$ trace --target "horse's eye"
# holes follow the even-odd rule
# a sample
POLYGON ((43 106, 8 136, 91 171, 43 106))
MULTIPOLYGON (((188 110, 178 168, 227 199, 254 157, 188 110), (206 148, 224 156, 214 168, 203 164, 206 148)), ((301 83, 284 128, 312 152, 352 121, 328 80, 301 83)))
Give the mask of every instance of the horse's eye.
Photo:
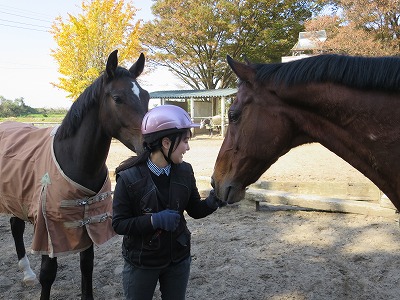
POLYGON ((240 112, 232 110, 229 110, 228 113, 228 117, 229 123, 234 123, 238 121, 240 116, 240 112))
POLYGON ((122 98, 118 96, 114 95, 116 96, 113 96, 113 99, 116 104, 121 104, 122 102, 122 98))

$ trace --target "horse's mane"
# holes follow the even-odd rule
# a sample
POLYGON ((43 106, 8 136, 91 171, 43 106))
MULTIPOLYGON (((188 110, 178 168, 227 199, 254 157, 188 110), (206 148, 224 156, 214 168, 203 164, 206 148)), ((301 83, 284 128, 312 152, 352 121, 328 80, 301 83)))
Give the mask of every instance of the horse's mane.
POLYGON ((289 86, 296 84, 304 84, 314 82, 331 82, 357 88, 368 89, 376 89, 394 91, 400 91, 400 57, 358 57, 339 55, 327 54, 315 56, 286 63, 270 64, 254 64, 257 74, 257 80, 261 81, 272 80, 276 83, 283 83, 289 86))
MULTIPOLYGON (((103 72, 90 86, 88 86, 72 105, 68 112, 63 120, 61 125, 57 132, 57 138, 60 140, 70 137, 74 135, 81 124, 83 119, 87 113, 93 106, 97 105, 102 93, 103 85, 104 81, 107 75, 103 72)), ((131 77, 130 72, 126 69, 118 66, 115 71, 113 80, 117 79, 121 77, 131 77)))

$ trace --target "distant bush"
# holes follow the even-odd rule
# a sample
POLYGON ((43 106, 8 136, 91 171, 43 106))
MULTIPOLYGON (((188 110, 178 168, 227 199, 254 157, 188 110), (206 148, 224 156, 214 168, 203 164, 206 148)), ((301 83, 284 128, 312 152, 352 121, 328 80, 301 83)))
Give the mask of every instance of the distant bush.
POLYGON ((14 100, 10 100, 3 98, 5 97, 0 96, 0 117, 16 117, 25 115, 29 114, 33 114, 37 113, 37 110, 29 106, 25 105, 23 98, 19 98, 14 100))
POLYGON ((56 109, 50 108, 51 109, 43 108, 33 108, 25 104, 23 98, 18 98, 14 100, 10 100, 6 99, 2 96, 0 96, 0 118, 30 118, 35 119, 42 118, 46 121, 53 122, 57 122, 63 118, 67 112, 67 109, 57 108, 56 109), (55 120, 48 120, 53 119, 55 120))

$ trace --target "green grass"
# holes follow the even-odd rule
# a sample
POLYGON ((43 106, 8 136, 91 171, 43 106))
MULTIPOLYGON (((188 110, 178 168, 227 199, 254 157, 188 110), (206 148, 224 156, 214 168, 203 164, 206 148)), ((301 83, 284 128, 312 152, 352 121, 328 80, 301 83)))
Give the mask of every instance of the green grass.
POLYGON ((53 122, 57 123, 61 123, 63 119, 65 116, 65 114, 32 114, 26 116, 20 117, 16 117, 0 118, 0 122, 9 121, 9 120, 14 121, 29 123, 53 122))

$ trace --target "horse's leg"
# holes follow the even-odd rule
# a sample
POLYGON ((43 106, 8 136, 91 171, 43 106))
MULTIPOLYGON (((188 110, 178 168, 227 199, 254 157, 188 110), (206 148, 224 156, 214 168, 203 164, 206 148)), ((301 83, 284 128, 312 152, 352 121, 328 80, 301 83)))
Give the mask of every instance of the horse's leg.
POLYGON ((94 253, 93 244, 92 246, 85 250, 80 253, 80 257, 81 281, 81 288, 82 292, 81 299, 86 300, 92 300, 93 298, 93 291, 92 280, 94 261, 94 253))
POLYGON ((57 258, 51 258, 47 255, 42 255, 41 268, 39 279, 40 283, 42 287, 40 300, 49 300, 50 298, 50 293, 53 282, 54 283, 56 276, 58 264, 57 262, 57 258))
POLYGON ((15 244, 18 260, 18 265, 20 270, 23 271, 24 276, 23 281, 26 285, 32 285, 36 283, 36 277, 35 273, 31 269, 28 257, 27 257, 24 243, 23 236, 25 228, 25 221, 22 220, 16 217, 11 217, 10 222, 12 234, 15 244))

